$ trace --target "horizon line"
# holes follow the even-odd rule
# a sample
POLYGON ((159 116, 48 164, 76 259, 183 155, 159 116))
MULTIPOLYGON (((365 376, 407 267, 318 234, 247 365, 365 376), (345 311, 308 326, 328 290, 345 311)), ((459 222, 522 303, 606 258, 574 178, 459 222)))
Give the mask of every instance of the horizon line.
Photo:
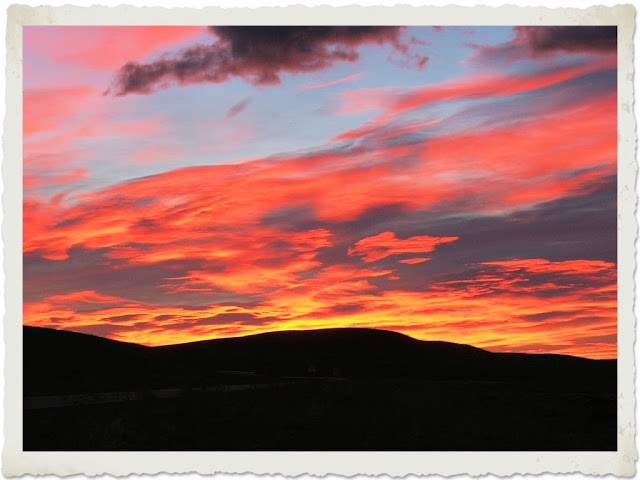
POLYGON ((251 337, 281 333, 299 332, 308 332, 338 330, 363 330, 383 332, 400 335, 411 339, 415 341, 427 343, 446 343, 471 347, 492 354, 516 354, 520 355, 549 356, 569 357, 593 361, 617 361, 618 357, 608 358, 592 358, 561 353, 538 353, 507 351, 493 351, 480 347, 474 345, 443 340, 422 340, 401 332, 371 327, 335 327, 311 329, 272 330, 272 331, 225 337, 221 337, 160 345, 149 345, 113 339, 108 337, 68 329, 26 325, 23 323, 22 327, 34 328, 36 329, 65 332, 102 339, 123 344, 132 345, 148 348, 159 348, 215 341, 220 340, 228 340, 251 337))

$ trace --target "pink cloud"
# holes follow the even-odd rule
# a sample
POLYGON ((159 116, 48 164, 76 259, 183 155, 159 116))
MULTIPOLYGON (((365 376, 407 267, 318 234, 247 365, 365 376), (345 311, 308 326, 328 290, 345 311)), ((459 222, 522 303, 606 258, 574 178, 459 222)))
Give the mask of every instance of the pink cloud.
POLYGON ((338 79, 326 82, 313 84, 306 84, 301 86, 301 90, 310 90, 329 87, 332 86, 357 80, 363 77, 364 73, 359 73, 351 75, 338 79))
POLYGON ((74 26, 73 28, 52 26, 25 27, 25 53, 37 52, 45 55, 55 63, 66 62, 93 69, 110 71, 131 60, 141 60, 156 52, 160 52, 178 43, 199 39, 206 30, 206 26, 74 26))
POLYGON ((405 91, 399 91, 395 89, 365 89, 345 92, 341 95, 343 102, 338 112, 343 114, 374 110, 383 110, 382 119, 432 103, 462 99, 482 98, 504 96, 533 91, 559 84, 595 71, 616 66, 615 59, 607 57, 601 61, 522 75, 506 75, 492 74, 453 80, 405 91))
POLYGON ((69 120, 86 109, 88 99, 92 96, 97 96, 98 92, 93 88, 86 86, 47 89, 27 90, 23 93, 23 133, 25 137, 66 126, 69 120))
POLYGON ((49 186, 56 185, 56 186, 72 184, 88 178, 89 169, 84 168, 77 168, 70 172, 57 174, 24 175, 23 180, 23 187, 28 190, 31 189, 36 189, 45 186, 49 186))

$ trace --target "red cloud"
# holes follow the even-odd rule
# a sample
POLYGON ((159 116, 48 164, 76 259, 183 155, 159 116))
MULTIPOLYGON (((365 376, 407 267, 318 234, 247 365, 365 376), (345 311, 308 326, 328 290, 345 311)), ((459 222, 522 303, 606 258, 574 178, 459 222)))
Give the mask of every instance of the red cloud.
MULTIPOLYGON (((317 261, 314 253, 295 254, 290 261, 280 262, 272 266, 252 263, 229 263, 223 271, 190 271, 188 277, 166 278, 172 283, 166 284, 167 289, 174 292, 186 291, 196 288, 200 291, 206 291, 212 287, 241 294, 252 294, 261 293, 287 285, 295 285, 297 281, 297 274, 323 265, 317 261)), ((254 262, 261 260, 255 257, 254 262)))
POLYGON ((374 262, 392 255, 407 253, 427 253, 433 251, 437 245, 456 241, 459 237, 446 237, 416 236, 405 239, 396 239, 394 232, 384 232, 375 236, 365 238, 360 240, 352 247, 348 249, 348 254, 361 256, 365 262, 374 262))
POLYGON ((430 258, 426 257, 416 257, 414 258, 408 258, 399 260, 400 263, 408 264, 411 265, 421 263, 423 263, 430 260, 430 258))
POLYGON ((508 271, 517 271, 521 270, 526 272, 538 274, 543 273, 558 273, 566 275, 585 275, 609 271, 616 268, 614 263, 596 260, 573 260, 553 262, 543 259, 527 259, 525 260, 514 260, 491 262, 484 262, 483 265, 496 266, 508 271))

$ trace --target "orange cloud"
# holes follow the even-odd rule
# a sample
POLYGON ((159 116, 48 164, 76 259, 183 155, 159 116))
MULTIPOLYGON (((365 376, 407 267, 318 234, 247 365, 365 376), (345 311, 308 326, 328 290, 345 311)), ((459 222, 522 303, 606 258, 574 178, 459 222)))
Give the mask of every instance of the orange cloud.
POLYGON ((483 265, 495 266, 510 272, 519 271, 523 271, 533 273, 559 273, 567 275, 584 275, 610 271, 616 267, 614 263, 597 260, 572 260, 553 262, 543 259, 527 259, 525 260, 514 260, 494 262, 483 262, 483 265))
POLYGON ((81 291, 72 292, 68 294, 51 296, 47 300, 53 304, 65 305, 71 303, 100 304, 117 304, 127 300, 119 297, 101 294, 91 290, 81 291))
MULTIPOLYGON (((392 255, 407 253, 427 253, 433 251, 437 245, 456 241, 459 237, 446 237, 416 236, 405 239, 398 239, 393 232, 384 232, 377 235, 359 240, 355 245, 348 250, 348 254, 361 256, 365 262, 374 262, 392 255)), ((420 259, 421 262, 427 259, 420 259)), ((415 262, 404 262, 407 263, 417 263, 415 262)))
POLYGON ((483 267, 491 270, 468 276, 464 281, 435 283, 423 291, 381 290, 370 281, 391 276, 392 270, 360 269, 342 264, 321 268, 315 275, 279 283, 277 277, 259 302, 246 306, 229 304, 192 308, 151 305, 90 291, 83 291, 49 297, 40 302, 24 303, 24 320, 27 325, 62 327, 81 331, 88 328, 112 328, 111 338, 152 345, 177 343, 201 339, 243 335, 276 330, 339 327, 369 327, 396 330, 424 340, 457 341, 496 351, 546 352, 571 354, 594 358, 616 358, 615 338, 617 327, 616 277, 614 265, 606 262, 580 260, 555 262, 544 259, 518 259, 504 262, 489 262, 483 267), (537 275, 550 275, 558 272, 562 275, 553 282, 534 282, 537 275), (516 288, 527 283, 529 288, 516 288), (565 287, 560 295, 558 287, 565 287))
POLYGON ((414 258, 408 258, 399 260, 400 263, 408 264, 411 265, 421 263, 423 263, 430 260, 430 258, 426 257, 416 257, 414 258))
POLYGON ((314 260, 315 253, 299 254, 291 261, 284 265, 280 264, 273 267, 248 263, 228 264, 224 270, 219 272, 205 271, 190 271, 187 277, 166 278, 173 282, 166 286, 171 291, 182 291, 183 285, 189 289, 194 286, 201 291, 208 290, 202 287, 213 287, 242 294, 251 294, 260 293, 289 284, 295 284, 297 277, 297 273, 307 271, 322 265, 314 260), (175 285, 175 281, 183 281, 182 285, 175 285))

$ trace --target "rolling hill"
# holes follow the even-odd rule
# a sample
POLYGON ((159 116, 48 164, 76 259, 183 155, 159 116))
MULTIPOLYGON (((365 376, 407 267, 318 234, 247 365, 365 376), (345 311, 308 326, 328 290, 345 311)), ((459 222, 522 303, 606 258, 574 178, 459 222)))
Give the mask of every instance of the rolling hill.
POLYGON ((495 353, 456 343, 419 341, 397 333, 365 329, 342 329, 280 332, 151 348, 70 332, 24 327, 24 374, 23 449, 27 451, 469 451, 615 451, 617 444, 616 361, 598 361, 566 356, 495 353))
POLYGON ((79 333, 24 326, 23 330, 24 396, 208 386, 222 383, 271 380, 284 376, 367 378, 415 378, 437 380, 475 380, 508 379, 515 381, 588 378, 615 390, 616 360, 593 360, 561 355, 496 353, 457 343, 421 341, 395 332, 369 329, 336 329, 274 332, 244 337, 220 339, 158 347, 149 347, 115 341, 79 333))

